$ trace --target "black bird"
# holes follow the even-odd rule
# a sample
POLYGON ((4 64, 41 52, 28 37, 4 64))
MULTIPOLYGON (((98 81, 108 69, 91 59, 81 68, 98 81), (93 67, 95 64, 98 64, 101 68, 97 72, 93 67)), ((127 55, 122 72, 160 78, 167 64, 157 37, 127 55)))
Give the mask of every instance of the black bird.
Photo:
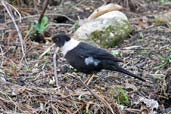
POLYGON ((126 70, 118 65, 118 62, 123 62, 123 61, 115 57, 111 54, 105 50, 101 48, 98 48, 96 47, 83 42, 78 41, 69 37, 68 35, 64 34, 58 34, 53 37, 52 38, 53 42, 55 43, 57 47, 60 47, 63 55, 69 63, 72 66, 78 70, 79 71, 88 74, 101 71, 103 69, 115 71, 117 71, 128 75, 143 81, 145 81, 146 80, 126 70))

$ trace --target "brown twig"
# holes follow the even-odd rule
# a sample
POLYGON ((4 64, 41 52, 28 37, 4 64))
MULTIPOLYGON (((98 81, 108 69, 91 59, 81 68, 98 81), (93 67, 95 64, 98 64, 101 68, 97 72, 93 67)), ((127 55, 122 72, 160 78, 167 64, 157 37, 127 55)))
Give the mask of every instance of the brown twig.
POLYGON ((56 87, 59 88, 59 84, 57 72, 57 60, 56 62, 57 57, 57 53, 59 49, 60 48, 56 48, 54 52, 53 58, 54 70, 54 75, 56 83, 56 87))
POLYGON ((41 21, 47 8, 49 1, 50 0, 46 0, 45 3, 45 5, 41 14, 39 18, 38 23, 41 23, 41 21))
POLYGON ((88 86, 94 78, 95 77, 96 77, 94 74, 88 78, 85 82, 86 85, 88 86))
MULTIPOLYGON (((11 13, 11 9, 10 10, 8 6, 10 6, 11 7, 11 5, 8 4, 7 2, 3 0, 1 1, 2 5, 3 5, 11 18, 14 24, 16 29, 18 33, 19 39, 21 44, 21 48, 22 48, 23 59, 25 57, 25 50, 26 50, 25 42, 23 40, 21 32, 17 24, 16 23, 14 16, 12 15, 12 13, 11 13)), ((18 11, 15 12, 19 13, 18 11)), ((14 9, 14 7, 12 7, 14 9)), ((16 10, 16 9, 15 9, 16 10)))

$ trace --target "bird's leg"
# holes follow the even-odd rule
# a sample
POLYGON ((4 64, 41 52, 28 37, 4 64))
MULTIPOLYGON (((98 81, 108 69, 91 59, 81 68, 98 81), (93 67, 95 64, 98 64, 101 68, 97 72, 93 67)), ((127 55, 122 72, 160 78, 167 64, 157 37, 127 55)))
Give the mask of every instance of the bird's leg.
POLYGON ((96 78, 97 76, 93 74, 94 75, 90 75, 90 76, 84 83, 87 85, 89 85, 95 76, 96 78))

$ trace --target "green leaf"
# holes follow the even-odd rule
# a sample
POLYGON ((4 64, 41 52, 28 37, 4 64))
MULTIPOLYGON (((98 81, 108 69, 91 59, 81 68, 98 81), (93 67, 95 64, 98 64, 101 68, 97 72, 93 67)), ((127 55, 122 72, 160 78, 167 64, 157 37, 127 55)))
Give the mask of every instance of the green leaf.
POLYGON ((41 21, 41 23, 37 23, 36 26, 38 32, 40 33, 44 33, 44 31, 48 28, 49 22, 47 17, 45 16, 44 16, 41 21))
POLYGON ((30 28, 29 33, 31 36, 34 36, 36 32, 41 33, 39 34, 43 34, 47 29, 49 25, 49 21, 47 17, 45 16, 44 16, 41 21, 41 23, 36 23, 32 24, 30 28))

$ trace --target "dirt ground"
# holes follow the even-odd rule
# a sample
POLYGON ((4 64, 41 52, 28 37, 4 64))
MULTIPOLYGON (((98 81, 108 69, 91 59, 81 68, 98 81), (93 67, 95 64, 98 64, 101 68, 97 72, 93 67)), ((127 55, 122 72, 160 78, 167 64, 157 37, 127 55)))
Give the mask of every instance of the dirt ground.
POLYGON ((75 23, 80 19, 85 19, 98 7, 108 2, 118 3, 126 9, 123 11, 128 17, 134 29, 129 38, 114 48, 108 49, 110 51, 116 50, 120 53, 116 55, 124 60, 123 67, 148 80, 148 82, 142 82, 133 78, 128 77, 120 73, 109 71, 102 71, 95 75, 93 79, 88 75, 76 72, 59 53, 58 56, 58 69, 57 67, 60 89, 56 88, 56 84, 54 82, 54 77, 53 56, 55 47, 52 46, 52 43, 41 44, 31 41, 28 35, 29 28, 34 21, 38 19, 43 7, 43 3, 38 0, 34 3, 33 1, 21 0, 11 1, 7 1, 16 8, 20 13, 22 17, 22 22, 19 22, 19 16, 13 12, 14 17, 16 18, 17 24, 20 29, 26 46, 25 51, 26 55, 23 57, 22 49, 18 35, 14 25, 2 3, 0 9, 0 36, 0 77, 2 77, 0 80, 0 113, 5 114, 86 114, 110 114, 114 113, 119 114, 147 114, 152 113, 163 114, 167 114, 171 113, 171 70, 169 70, 171 63, 171 30, 169 22, 155 22, 154 20, 156 16, 169 12, 171 7, 171 3, 161 3, 157 1, 127 0, 67 0, 63 1, 59 4, 54 0, 50 0, 51 2, 45 14, 50 19, 50 25, 47 31, 52 36, 57 33, 64 32, 72 36, 75 30, 75 23), (145 103, 145 100, 138 102, 140 98, 144 98, 157 101, 159 105, 157 109, 155 108, 156 104, 145 103), (44 55, 43 53, 47 51, 44 55))

